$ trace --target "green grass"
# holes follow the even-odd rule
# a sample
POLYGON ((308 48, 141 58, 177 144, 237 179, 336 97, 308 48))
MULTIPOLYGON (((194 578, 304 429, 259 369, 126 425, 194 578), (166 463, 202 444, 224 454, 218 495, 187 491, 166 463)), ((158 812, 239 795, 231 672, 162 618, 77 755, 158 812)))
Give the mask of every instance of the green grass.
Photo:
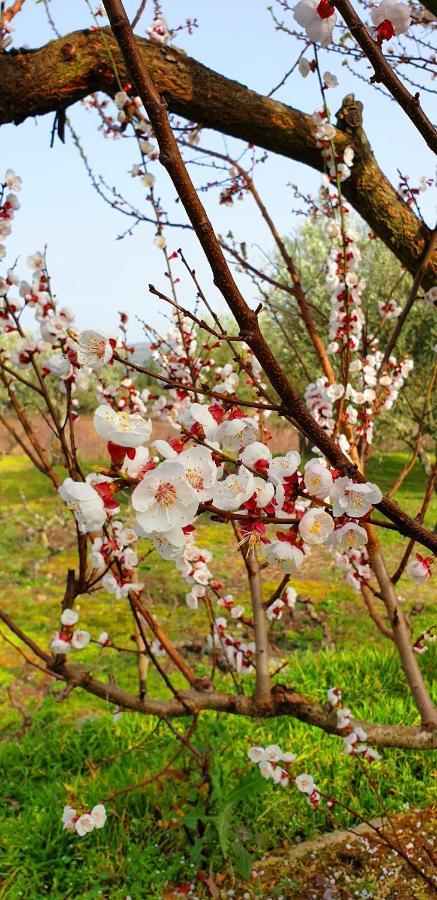
MULTIPOLYGON (((128 713, 115 720, 107 705, 78 689, 59 703, 63 687, 24 667, 16 650, 0 641, 2 729, 0 733, 0 764, 5 775, 0 790, 2 825, 0 832, 0 898, 123 898, 130 894, 133 900, 165 896, 165 884, 192 881, 198 869, 247 873, 251 859, 329 828, 353 825, 358 821, 338 809, 332 821, 309 809, 301 794, 268 785, 246 759, 248 742, 277 743, 298 754, 297 771, 311 771, 321 788, 368 818, 409 805, 426 806, 432 799, 432 756, 426 753, 385 750, 381 761, 369 768, 343 755, 340 741, 290 719, 256 721, 205 714, 192 741, 202 754, 209 754, 210 784, 185 752, 159 782, 107 802, 108 822, 104 829, 82 838, 63 832, 60 821, 64 803, 92 805, 118 789, 148 778, 170 761, 178 745, 164 724, 128 713), (22 729, 22 716, 9 702, 5 689, 11 686, 33 718, 30 727, 22 729), (141 749, 119 756, 140 742, 141 749)), ((294 587, 311 596, 318 611, 325 614, 338 651, 323 650, 321 630, 304 617, 287 634, 282 650, 289 662, 278 678, 310 698, 323 701, 327 687, 341 685, 345 703, 361 718, 398 724, 416 724, 418 717, 407 692, 394 648, 380 636, 362 609, 359 598, 344 584, 330 557, 321 553, 308 562, 294 587)), ((50 537, 61 551, 49 559, 35 515, 63 514, 51 486, 19 456, 0 461, 0 550, 3 561, 1 605, 45 647, 57 623, 65 569, 74 562, 74 547, 65 545, 69 529, 54 521, 50 537)), ((183 600, 186 588, 171 564, 156 560, 143 574, 156 614, 175 639, 188 630, 192 636, 205 632, 202 615, 187 613, 183 600)), ((239 600, 248 603, 243 566, 229 554, 229 531, 206 522, 199 530, 198 544, 214 548, 214 573, 239 600)), ((132 627, 126 605, 101 593, 80 598, 81 623, 94 634, 109 624, 113 639, 125 643, 132 627)), ((135 689, 136 673, 128 656, 93 648, 79 655, 103 680, 114 676, 123 687, 135 689)), ((415 635, 433 622, 431 585, 418 588, 404 577, 399 584, 403 607, 410 613, 415 635)), ((405 460, 401 454, 375 455, 367 476, 386 490, 405 460)), ((395 499, 413 516, 419 509, 425 481, 421 468, 416 466, 395 499)), ((380 530, 390 569, 396 565, 403 542, 390 532, 380 530)), ((431 681, 436 646, 419 659, 426 678, 431 681)), ((164 694, 156 676, 151 675, 150 692, 164 694)), ((426 519, 431 526, 436 516, 435 502, 426 519)), ((189 724, 179 720, 175 725, 181 731, 189 724)))

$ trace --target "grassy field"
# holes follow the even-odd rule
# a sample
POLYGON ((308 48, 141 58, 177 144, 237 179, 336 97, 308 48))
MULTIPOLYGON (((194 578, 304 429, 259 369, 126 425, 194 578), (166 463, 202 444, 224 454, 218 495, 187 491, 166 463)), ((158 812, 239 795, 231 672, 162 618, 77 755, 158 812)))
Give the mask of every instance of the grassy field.
MULTIPOLYGON (((109 801, 106 829, 81 839, 63 832, 60 821, 63 804, 74 800, 92 806, 118 789, 149 778, 173 758, 178 745, 165 724, 129 714, 115 717, 105 704, 78 690, 62 700, 62 687, 25 664, 16 649, 0 639, 1 710, 0 761, 5 774, 0 791, 3 824, 0 832, 1 878, 0 897, 106 898, 142 900, 173 895, 168 885, 185 885, 201 870, 227 876, 229 889, 233 875, 249 879, 248 897, 267 896, 250 875, 251 862, 322 831, 355 825, 360 818, 428 805, 432 798, 432 754, 386 750, 381 761, 368 768, 342 754, 340 741, 292 720, 254 721, 205 714, 193 739, 197 748, 209 757, 210 781, 182 753, 158 782, 109 801), (337 810, 332 817, 309 809, 302 795, 267 785, 246 760, 247 743, 277 743, 297 753, 299 771, 311 771, 322 789, 356 810, 356 816, 337 810)), ((316 554, 305 565, 300 578, 291 582, 300 593, 308 596, 328 626, 335 652, 324 647, 324 634, 302 609, 281 640, 274 631, 278 659, 288 659, 279 679, 315 699, 323 700, 327 689, 337 683, 343 690, 345 702, 358 717, 414 725, 418 718, 407 693, 395 650, 375 629, 356 595, 344 584, 329 555, 316 554)), ((0 548, 2 561, 1 605, 45 647, 56 627, 66 568, 74 561, 66 515, 48 483, 21 456, 0 460, 0 548)), ((186 586, 171 564, 157 559, 142 572, 153 611, 176 641, 185 627, 192 637, 205 632, 203 616, 185 609, 186 586)), ((242 563, 229 554, 229 530, 207 523, 200 527, 197 543, 214 549, 213 571, 240 603, 248 600, 242 563)), ((81 624, 95 636, 104 628, 125 644, 132 627, 126 605, 101 593, 80 598, 81 624)), ((99 650, 95 645, 80 654, 80 661, 93 667, 104 680, 114 675, 122 686, 135 689, 136 673, 128 655, 99 650)), ((398 590, 416 636, 433 622, 431 583, 419 588, 404 576, 398 590)), ((375 455, 367 477, 387 489, 405 461, 401 454, 375 455)), ((417 465, 395 498, 408 513, 417 515, 425 485, 422 470, 417 465)), ((284 861, 268 897, 306 896, 284 861)), ((390 569, 395 568, 403 542, 394 533, 380 529, 390 569)), ((421 657, 421 666, 430 683, 436 645, 421 657)), ((358 872, 350 891, 372 891, 368 876, 358 872)), ((150 675, 150 693, 163 692, 154 674, 150 675)), ((435 524, 437 505, 428 512, 428 525, 435 524)), ((174 723, 182 731, 184 722, 174 723)))

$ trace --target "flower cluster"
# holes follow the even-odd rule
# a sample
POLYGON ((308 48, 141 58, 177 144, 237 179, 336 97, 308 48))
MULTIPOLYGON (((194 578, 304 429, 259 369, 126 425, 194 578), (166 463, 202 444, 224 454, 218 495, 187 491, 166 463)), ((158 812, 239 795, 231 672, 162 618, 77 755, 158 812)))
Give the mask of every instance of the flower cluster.
MULTIPOLYGON (((330 181, 334 183, 345 181, 350 176, 354 158, 354 151, 352 147, 348 146, 342 151, 336 151, 333 143, 336 135, 336 128, 328 121, 326 109, 321 110, 316 110, 313 116, 313 121, 315 125, 315 132, 316 144, 320 150, 325 162, 330 181)), ((329 73, 325 73, 325 77, 333 84, 333 77, 329 73)))
POLYGON ((72 645, 74 649, 82 649, 87 646, 90 641, 91 637, 87 631, 73 629, 79 619, 78 613, 74 609, 67 608, 62 611, 60 619, 61 623, 61 628, 56 634, 51 644, 51 649, 58 654, 66 654, 72 645))
POLYGON ((284 591, 281 596, 275 599, 268 607, 266 611, 266 617, 271 621, 279 621, 282 617, 284 610, 289 609, 293 610, 298 596, 296 590, 289 585, 284 591))
MULTIPOLYGON (((294 17, 297 23, 305 29, 308 40, 326 47, 332 42, 333 30, 336 23, 336 11, 330 0, 300 0, 294 8, 294 17)), ((380 44, 385 40, 389 40, 396 35, 406 34, 412 21, 410 7, 405 3, 394 0, 383 0, 380 4, 372 8, 370 12, 372 23, 375 27, 375 37, 380 44)))
POLYGON ((278 745, 270 745, 265 748, 257 745, 249 749, 247 754, 252 763, 258 764, 259 770, 262 776, 266 779, 270 779, 275 783, 287 788, 289 782, 289 765, 296 760, 296 755, 289 752, 284 753, 278 745), (280 765, 281 762, 287 764, 287 769, 280 765))
POLYGON ((297 23, 303 27, 309 40, 315 43, 319 43, 323 47, 327 47, 332 41, 332 33, 336 23, 336 12, 329 0, 300 0, 294 8, 294 17, 297 23))
POLYGON ((207 645, 210 649, 215 648, 223 653, 230 668, 235 670, 239 674, 250 674, 253 670, 253 661, 255 654, 256 647, 254 642, 246 642, 232 636, 226 631, 227 627, 227 620, 223 617, 216 617, 213 624, 212 635, 208 635, 207 640, 207 645))
POLYGON ((62 822, 64 829, 69 831, 74 832, 80 836, 84 836, 94 830, 103 828, 106 822, 107 816, 106 810, 104 804, 97 804, 88 812, 78 814, 74 808, 68 805, 64 806, 62 818, 62 822))
POLYGON ((416 584, 422 584, 432 577, 432 566, 434 561, 434 557, 424 557, 418 553, 416 553, 414 559, 410 560, 406 570, 408 574, 416 584))
POLYGON ((352 726, 352 717, 350 709, 346 707, 344 708, 337 708, 337 726, 339 730, 346 732, 343 741, 343 747, 345 755, 358 756, 370 762, 380 760, 380 756, 376 750, 365 743, 367 739, 367 734, 363 728, 358 725, 352 726))
POLYGON ((58 490, 62 499, 73 512, 80 532, 85 533, 99 531, 109 517, 119 512, 119 507, 114 495, 119 487, 118 483, 110 477, 90 472, 85 481, 75 481, 70 477, 66 478, 58 490))

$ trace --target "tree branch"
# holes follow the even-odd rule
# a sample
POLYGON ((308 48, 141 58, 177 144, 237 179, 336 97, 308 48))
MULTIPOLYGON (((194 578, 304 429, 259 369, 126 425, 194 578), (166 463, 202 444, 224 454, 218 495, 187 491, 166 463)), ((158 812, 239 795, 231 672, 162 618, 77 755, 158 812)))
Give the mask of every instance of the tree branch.
MULTIPOLYGON (((163 46, 137 37, 141 59, 152 75, 158 91, 164 94, 170 111, 208 127, 323 171, 324 161, 315 141, 312 117, 291 107, 260 95, 202 65, 176 48, 163 46)), ((126 67, 110 30, 76 31, 51 42, 39 49, 0 54, 0 124, 11 122, 18 124, 28 117, 63 110, 96 90, 113 95, 118 89, 108 52, 113 55, 122 81, 128 80, 126 67)), ((365 220, 414 276, 430 232, 397 193, 377 165, 365 136, 356 130, 351 136, 338 128, 335 139, 336 150, 341 153, 349 143, 355 149, 355 160, 351 175, 342 187, 343 193, 365 220)), ((436 256, 424 280, 425 287, 432 287, 437 278, 437 260, 436 256)))
MULTIPOLYGON (((344 474, 353 474, 357 481, 365 482, 365 478, 342 452, 337 444, 313 418, 299 394, 287 378, 272 351, 259 326, 257 314, 250 309, 233 278, 214 230, 192 182, 183 160, 168 118, 165 100, 160 96, 145 65, 141 52, 131 28, 122 4, 119 0, 105 0, 105 6, 128 68, 129 75, 146 109, 157 139, 160 150, 159 160, 166 169, 175 187, 211 268, 215 284, 221 293, 239 326, 241 335, 254 354, 271 384, 282 400, 282 410, 298 422, 301 429, 319 448, 331 463, 344 474)), ((437 551, 437 536, 405 514, 393 501, 383 498, 378 508, 396 524, 400 533, 416 539, 433 552, 437 551)))
POLYGON ((375 42, 370 33, 348 0, 334 0, 334 4, 344 20, 353 36, 374 68, 375 73, 370 80, 374 82, 381 82, 389 91, 420 133, 432 151, 437 152, 437 132, 421 107, 418 93, 414 96, 409 92, 386 60, 379 44, 375 42))

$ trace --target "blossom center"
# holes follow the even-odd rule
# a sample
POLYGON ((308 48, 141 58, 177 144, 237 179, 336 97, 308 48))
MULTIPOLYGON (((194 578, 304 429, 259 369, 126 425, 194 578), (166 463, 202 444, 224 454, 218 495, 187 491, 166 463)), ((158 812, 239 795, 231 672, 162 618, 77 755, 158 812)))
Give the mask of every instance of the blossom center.
POLYGON ((161 483, 158 487, 155 493, 155 498, 159 506, 164 507, 169 507, 175 504, 177 497, 176 489, 172 483, 169 482, 165 483, 161 483))
POLYGON ((348 493, 350 502, 353 508, 360 509, 364 507, 363 496, 358 492, 354 491, 350 491, 346 493, 348 493))
POLYGON ((192 468, 188 468, 186 471, 186 477, 192 487, 196 490, 202 490, 204 487, 204 480, 202 475, 200 469, 192 468))
POLYGON ((230 477, 228 480, 227 487, 228 491, 233 495, 236 496, 242 491, 242 487, 237 478, 235 476, 234 478, 230 477))
POLYGON ((96 355, 99 359, 103 359, 105 354, 106 345, 106 341, 103 339, 93 339, 89 341, 89 346, 88 348, 91 353, 96 355))

